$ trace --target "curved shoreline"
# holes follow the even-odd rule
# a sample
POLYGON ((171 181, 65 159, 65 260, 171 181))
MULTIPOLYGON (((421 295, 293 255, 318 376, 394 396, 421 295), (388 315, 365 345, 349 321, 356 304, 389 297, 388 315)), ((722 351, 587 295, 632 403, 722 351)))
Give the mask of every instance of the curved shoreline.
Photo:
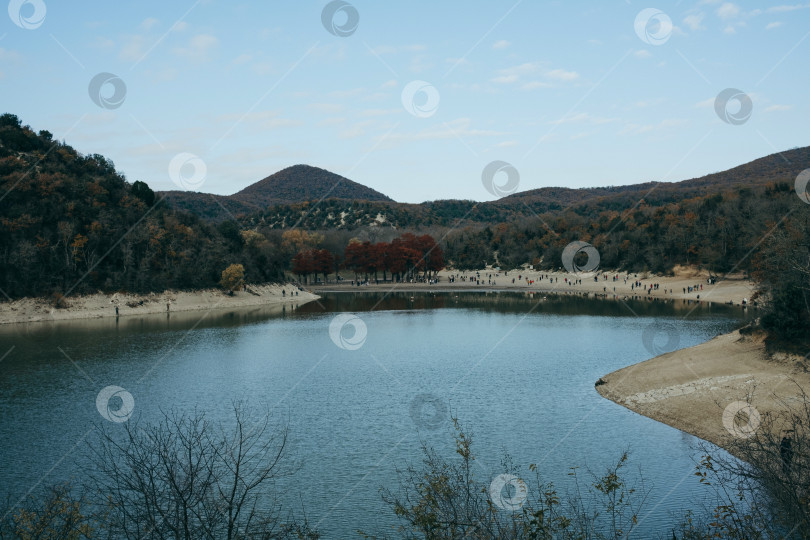
POLYGON ((707 283, 708 272, 691 269, 677 268, 674 276, 652 276, 642 279, 640 274, 607 271, 599 276, 607 275, 608 279, 593 280, 593 274, 578 275, 561 272, 520 271, 513 270, 506 273, 493 270, 484 270, 476 272, 442 271, 438 274, 439 280, 436 284, 418 283, 371 282, 359 286, 351 284, 351 279, 344 278, 340 283, 321 283, 308 285, 311 289, 324 292, 371 291, 380 292, 391 291, 434 292, 473 291, 494 291, 560 294, 574 294, 591 297, 620 300, 625 299, 674 300, 741 305, 746 298, 750 302, 756 291, 757 284, 741 275, 730 276, 712 285, 707 283), (458 279, 450 282, 450 276, 475 276, 480 273, 480 284, 458 279), (647 292, 648 284, 658 284, 660 288, 647 292), (692 292, 684 292, 685 288, 697 285, 698 289, 692 292), (643 287, 633 287, 635 280, 643 282, 643 287), (613 276, 620 277, 617 281, 612 280, 613 276), (578 279, 581 283, 571 283, 578 279), (534 283, 528 284, 526 279, 534 283))
POLYGON ((206 311, 232 308, 302 304, 319 299, 317 295, 289 284, 248 285, 247 291, 235 292, 232 297, 217 289, 208 289, 193 291, 165 291, 161 293, 135 294, 118 293, 106 294, 101 293, 65 298, 66 307, 55 309, 53 300, 46 298, 24 298, 16 301, 0 303, 0 325, 39 322, 138 316, 179 312, 206 311))
POLYGON ((810 375, 800 358, 787 354, 768 355, 763 338, 741 335, 738 330, 693 347, 673 351, 621 369, 601 377, 596 386, 597 393, 632 411, 693 435, 726 449, 731 438, 740 435, 728 427, 728 413, 724 419, 724 411, 733 409, 736 402, 750 403, 760 415, 778 412, 784 408, 785 400, 791 400, 800 394, 799 388, 810 390, 810 375))

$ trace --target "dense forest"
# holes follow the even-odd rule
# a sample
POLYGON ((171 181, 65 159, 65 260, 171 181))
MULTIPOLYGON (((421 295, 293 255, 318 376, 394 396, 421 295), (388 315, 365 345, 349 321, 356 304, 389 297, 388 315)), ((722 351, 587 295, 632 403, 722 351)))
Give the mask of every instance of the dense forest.
MULTIPOLYGON (((174 208, 142 182, 128 183, 111 161, 100 155, 82 155, 44 130, 36 133, 11 114, 0 115, 0 232, 0 287, 5 298, 123 290, 140 292, 217 286, 223 270, 233 264, 243 264, 246 282, 281 281, 289 270, 303 278, 348 269, 358 274, 434 272, 445 265, 460 270, 479 269, 489 264, 508 269, 530 264, 542 269, 560 269, 562 250, 572 241, 590 242, 600 253, 602 268, 667 273, 676 265, 696 265, 717 274, 746 272, 757 278, 777 303, 764 323, 784 330, 784 337, 796 336, 810 326, 810 251, 808 247, 810 207, 792 185, 798 173, 810 167, 810 148, 802 148, 757 160, 729 171, 674 184, 653 184, 584 190, 548 188, 518 194, 490 203, 451 200, 409 205, 383 200, 330 199, 281 205, 223 220, 174 208), (420 237, 431 246, 407 245, 407 256, 390 254, 420 237)), ((290 197, 296 170, 321 179, 329 172, 299 165, 257 187, 284 186, 290 197)))
POLYGON ((5 298, 40 295, 66 295, 89 292, 122 290, 144 292, 175 288, 215 287, 224 269, 233 262, 245 265, 247 280, 262 281, 281 279, 288 257, 267 241, 245 240, 236 224, 226 221, 216 227, 191 214, 170 210, 144 182, 128 183, 111 161, 100 155, 83 155, 45 131, 36 133, 11 114, 0 115, 0 189, 2 204, 0 219, 0 284, 5 298))

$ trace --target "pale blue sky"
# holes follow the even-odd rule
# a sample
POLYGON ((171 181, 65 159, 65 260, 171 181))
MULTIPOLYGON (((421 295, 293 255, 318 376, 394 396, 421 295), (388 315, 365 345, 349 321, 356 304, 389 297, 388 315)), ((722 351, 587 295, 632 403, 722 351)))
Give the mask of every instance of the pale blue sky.
MULTIPOLYGON (((494 159, 510 163, 520 172, 520 190, 551 186, 582 187, 679 180, 717 171, 781 150, 810 144, 808 93, 810 86, 810 3, 687 1, 462 2, 351 0, 360 22, 345 38, 331 34, 321 22, 326 1, 297 0, 242 2, 206 1, 68 2, 11 0, 8 16, 0 11, 0 93, 3 111, 14 113, 36 130, 47 129, 85 153, 104 153, 132 181, 141 179, 157 190, 174 189, 168 165, 179 152, 198 155, 207 168, 198 190, 228 195, 288 165, 305 163, 329 169, 407 203, 446 198, 495 199, 482 185, 481 170, 494 159), (738 125, 722 122, 715 110, 715 97, 726 88, 737 88, 749 95, 754 109, 749 119, 738 125), (121 106, 104 110, 89 97, 88 84, 101 72, 113 73, 127 85, 121 106), (403 91, 413 81, 426 81, 439 106, 424 102, 428 94, 417 93, 417 105, 431 109, 418 117, 403 104, 403 91), (636 17, 646 8, 657 8, 673 23, 658 15, 636 33, 636 17)), ((344 25, 346 12, 336 14, 335 25, 344 25)), ((102 87, 102 97, 115 92, 110 84, 102 87)))

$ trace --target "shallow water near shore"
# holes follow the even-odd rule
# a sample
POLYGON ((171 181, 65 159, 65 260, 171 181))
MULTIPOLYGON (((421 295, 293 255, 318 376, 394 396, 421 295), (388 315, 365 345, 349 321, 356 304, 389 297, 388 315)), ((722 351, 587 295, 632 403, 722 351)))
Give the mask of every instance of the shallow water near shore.
POLYGON ((213 420, 229 421, 232 400, 245 400, 257 407, 271 407, 278 420, 290 426, 290 455, 302 465, 296 475, 279 483, 287 509, 306 512, 307 519, 328 538, 350 538, 359 528, 368 533, 395 534, 396 520, 379 496, 380 487, 396 488, 396 468, 420 463, 420 440, 454 456, 450 422, 426 421, 419 408, 420 396, 431 395, 473 432, 478 477, 486 483, 502 472, 500 461, 506 451, 529 477, 528 464, 535 463, 544 480, 554 482, 564 491, 570 484, 569 467, 578 466, 600 472, 629 448, 631 473, 638 466, 652 491, 640 518, 644 537, 672 529, 672 513, 692 508, 706 493, 693 476, 696 438, 627 410, 599 396, 593 386, 601 375, 646 359, 664 345, 649 338, 651 328, 664 322, 677 329, 677 348, 695 345, 736 327, 751 314, 728 306, 680 302, 608 301, 576 297, 504 292, 376 293, 325 293, 320 301, 282 308, 253 308, 221 312, 82 321, 0 328, 0 427, 0 496, 16 500, 44 485, 76 477, 85 446, 99 423, 106 423, 96 408, 96 396, 107 385, 121 386, 133 395, 136 419, 155 421, 161 409, 204 410, 213 420), (330 335, 330 323, 341 312, 357 313, 366 336, 348 331, 330 335))

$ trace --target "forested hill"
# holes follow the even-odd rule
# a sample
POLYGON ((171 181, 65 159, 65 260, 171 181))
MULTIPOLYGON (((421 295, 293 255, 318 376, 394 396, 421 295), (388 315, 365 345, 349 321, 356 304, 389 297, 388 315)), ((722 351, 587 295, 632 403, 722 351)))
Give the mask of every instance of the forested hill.
POLYGON ((741 190, 745 193, 760 193, 769 185, 792 185, 800 172, 810 167, 810 146, 771 155, 725 171, 679 182, 650 182, 625 186, 577 189, 557 187, 544 188, 522 192, 491 202, 478 202, 467 200, 442 200, 413 204, 373 201, 325 200, 316 205, 310 202, 276 205, 255 213, 247 212, 242 221, 247 225, 260 225, 284 230, 292 226, 313 230, 335 229, 352 230, 368 227, 376 227, 400 229, 433 227, 488 226, 546 215, 557 216, 570 212, 583 216, 596 216, 605 211, 624 211, 638 206, 659 207, 696 198, 735 193, 741 190))
POLYGON ((555 214, 569 210, 590 211, 605 209, 619 210, 630 208, 643 199, 645 204, 657 206, 700 196, 722 193, 739 188, 753 188, 782 182, 792 183, 799 172, 810 167, 810 147, 803 147, 767 156, 729 170, 678 182, 649 182, 631 185, 575 189, 560 187, 550 187, 524 191, 490 202, 478 202, 470 200, 437 200, 418 204, 398 203, 378 192, 343 177, 315 167, 298 165, 282 170, 230 196, 178 191, 161 192, 170 206, 193 213, 204 219, 217 222, 236 218, 248 225, 261 225, 282 229, 294 226, 310 230, 325 229, 351 230, 366 227, 406 228, 476 224, 489 225, 549 213, 555 214))
POLYGON ((128 183, 109 160, 100 155, 82 155, 68 145, 53 140, 52 134, 46 131, 36 133, 11 114, 0 115, 0 286, 2 298, 50 295, 73 295, 87 292, 124 290, 140 292, 159 291, 169 288, 216 287, 222 272, 231 262, 244 264, 248 280, 264 281, 280 278, 288 263, 288 254, 254 240, 249 249, 235 224, 229 222, 216 226, 190 214, 169 209, 144 182, 128 183))
POLYGON ((389 197, 370 188, 324 169, 307 165, 295 165, 277 172, 259 181, 232 195, 224 196, 192 192, 172 191, 163 193, 168 203, 174 207, 194 213, 206 219, 218 221, 240 215, 255 213, 271 206, 332 199, 355 201, 369 201, 394 202, 389 197))
POLYGON ((289 167, 253 184, 229 197, 236 200, 264 207, 274 204, 313 201, 330 198, 354 200, 381 201, 394 202, 390 198, 372 189, 336 174, 320 168, 307 165, 296 165, 289 167))
POLYGON ((710 174, 697 178, 672 183, 650 182, 630 185, 580 189, 569 189, 556 187, 535 189, 517 193, 500 200, 504 203, 520 205, 541 201, 553 202, 569 206, 604 198, 620 200, 625 199, 629 196, 637 200, 643 195, 646 202, 668 201, 721 192, 741 186, 754 186, 780 182, 793 182, 797 174, 810 166, 810 147, 803 147, 773 154, 733 168, 725 171, 710 174))

